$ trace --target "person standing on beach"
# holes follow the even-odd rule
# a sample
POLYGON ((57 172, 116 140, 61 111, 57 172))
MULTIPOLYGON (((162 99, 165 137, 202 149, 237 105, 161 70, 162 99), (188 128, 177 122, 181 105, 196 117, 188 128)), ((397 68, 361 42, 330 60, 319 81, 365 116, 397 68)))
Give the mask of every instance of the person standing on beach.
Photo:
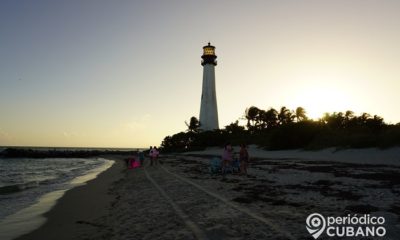
POLYGON ((150 165, 151 167, 154 163, 154 150, 152 146, 150 146, 149 154, 150 160, 150 165))
POLYGON ((156 146, 155 148, 154 146, 153 151, 154 158, 154 162, 157 166, 159 163, 159 158, 158 160, 159 154, 159 152, 156 146))
POLYGON ((222 172, 223 176, 225 175, 225 171, 228 166, 230 166, 233 159, 233 149, 230 143, 229 143, 225 145, 223 154, 222 155, 222 172))
POLYGON ((250 157, 249 159, 249 154, 247 148, 245 144, 241 144, 241 148, 239 153, 240 167, 240 173, 241 175, 245 174, 247 177, 247 168, 249 163, 250 157))

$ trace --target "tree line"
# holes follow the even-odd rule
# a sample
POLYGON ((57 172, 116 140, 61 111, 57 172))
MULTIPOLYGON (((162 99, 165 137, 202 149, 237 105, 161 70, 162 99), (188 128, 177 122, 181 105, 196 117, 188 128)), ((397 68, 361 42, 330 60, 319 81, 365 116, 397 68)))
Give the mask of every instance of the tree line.
POLYGON ((245 110, 243 119, 247 121, 245 125, 240 125, 238 121, 233 122, 221 129, 210 131, 201 131, 201 124, 196 117, 191 117, 189 122, 185 122, 187 126, 187 130, 173 135, 165 137, 161 144, 162 148, 166 151, 179 151, 200 150, 210 146, 222 146, 228 142, 235 144, 256 144, 267 149, 273 150, 288 149, 319 149, 331 147, 344 148, 355 148, 378 147, 383 148, 396 146, 400 146, 400 123, 396 124, 387 124, 381 116, 364 113, 356 115, 353 111, 326 113, 318 120, 308 119, 306 110, 302 107, 291 110, 286 107, 282 107, 278 110, 271 108, 267 110, 252 106, 245 110))

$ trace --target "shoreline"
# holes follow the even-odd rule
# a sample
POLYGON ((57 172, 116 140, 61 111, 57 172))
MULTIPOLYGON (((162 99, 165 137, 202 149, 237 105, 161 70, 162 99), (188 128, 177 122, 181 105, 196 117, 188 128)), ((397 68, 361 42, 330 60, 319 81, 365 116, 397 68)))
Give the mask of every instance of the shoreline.
MULTIPOLYGON (((107 197, 107 192, 108 188, 118 177, 122 161, 114 157, 104 156, 103 158, 112 161, 111 166, 100 172, 89 171, 88 173, 71 181, 71 184, 75 186, 67 190, 58 191, 50 193, 55 195, 52 202, 48 203, 48 209, 43 213, 34 219, 36 226, 28 232, 23 233, 10 239, 16 239, 20 240, 27 239, 73 239, 73 237, 66 232, 74 233, 78 227, 76 223, 80 221, 86 223, 102 214, 102 208, 109 204, 113 200, 107 197), (91 207, 94 211, 88 211, 91 207), (92 201, 94 199, 97 201, 92 201)), ((85 230, 86 224, 80 224, 80 229, 85 230)))

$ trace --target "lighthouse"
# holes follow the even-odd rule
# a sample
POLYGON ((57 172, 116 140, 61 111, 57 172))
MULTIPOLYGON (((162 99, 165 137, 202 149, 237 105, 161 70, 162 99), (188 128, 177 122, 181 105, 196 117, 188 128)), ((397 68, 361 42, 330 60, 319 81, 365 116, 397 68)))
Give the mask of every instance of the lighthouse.
POLYGON ((201 100, 200 115, 199 119, 200 123, 200 129, 204 131, 219 129, 218 118, 217 104, 215 82, 215 67, 217 64, 215 52, 215 47, 209 44, 203 47, 203 52, 201 64, 203 67, 203 76, 202 91, 201 100))

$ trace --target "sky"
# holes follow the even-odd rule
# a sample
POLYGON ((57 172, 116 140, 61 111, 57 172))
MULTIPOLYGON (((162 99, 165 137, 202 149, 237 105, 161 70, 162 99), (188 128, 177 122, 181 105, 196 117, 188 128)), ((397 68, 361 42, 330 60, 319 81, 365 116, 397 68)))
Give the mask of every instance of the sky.
POLYGON ((200 105, 202 73, 201 59, 202 47, 210 41, 216 48, 218 64, 216 68, 216 84, 220 127, 242 118, 247 107, 254 106, 264 109, 286 107, 293 109, 302 105, 312 118, 318 118, 325 112, 353 110, 357 114, 364 112, 380 115, 389 123, 400 123, 400 113, 397 109, 400 101, 400 0, 329 0, 197 1, 192 0, 170 1, 110 1, 94 0, 42 1, 2 0, 0 4, 0 145, 7 146, 126 147, 144 147, 160 144, 164 137, 186 129, 185 121, 199 115, 200 105))

